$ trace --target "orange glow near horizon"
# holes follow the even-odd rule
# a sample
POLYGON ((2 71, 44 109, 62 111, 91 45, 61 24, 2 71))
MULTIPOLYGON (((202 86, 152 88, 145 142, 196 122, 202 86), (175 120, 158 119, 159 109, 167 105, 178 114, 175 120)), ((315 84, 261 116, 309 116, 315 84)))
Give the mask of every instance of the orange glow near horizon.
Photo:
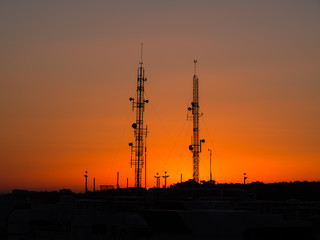
POLYGON ((131 125, 136 119, 128 98, 136 95, 136 77, 140 54, 140 42, 144 43, 144 66, 148 80, 145 85, 146 98, 150 100, 146 107, 144 119, 149 131, 147 139, 147 188, 155 187, 155 173, 163 175, 166 170, 170 176, 167 180, 168 185, 180 182, 181 173, 184 181, 192 178, 192 155, 188 148, 192 132, 192 122, 186 120, 187 108, 192 100, 193 58, 198 60, 197 72, 200 91, 200 111, 204 113, 200 120, 200 137, 206 139, 200 158, 200 180, 209 180, 209 148, 213 150, 212 161, 213 179, 220 183, 243 183, 243 173, 247 173, 247 182, 319 181, 320 163, 320 83, 320 26, 319 3, 294 1, 254 3, 250 1, 207 2, 197 3, 190 1, 159 2, 91 3, 39 3, 31 0, 26 3, 0 2, 0 9, 2 36, 0 74, 0 126, 0 192, 9 192, 13 189, 48 190, 70 189, 76 192, 84 192, 84 172, 88 171, 88 186, 91 191, 94 176, 96 180, 96 190, 101 185, 116 185, 117 172, 120 171, 120 187, 126 187, 127 177, 131 188, 134 184, 134 168, 130 168, 130 150, 128 143, 134 140, 131 125))

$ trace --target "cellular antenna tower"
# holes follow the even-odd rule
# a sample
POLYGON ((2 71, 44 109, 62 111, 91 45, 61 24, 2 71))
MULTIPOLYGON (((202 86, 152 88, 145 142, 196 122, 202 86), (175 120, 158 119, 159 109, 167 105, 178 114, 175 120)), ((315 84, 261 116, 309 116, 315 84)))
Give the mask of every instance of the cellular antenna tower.
POLYGON ((128 143, 131 148, 131 160, 130 165, 135 167, 135 187, 140 188, 141 186, 142 171, 144 163, 144 150, 147 150, 144 146, 145 139, 147 135, 147 127, 144 127, 143 122, 143 118, 145 103, 150 102, 144 98, 144 84, 147 80, 144 75, 143 60, 142 61, 143 51, 143 44, 141 44, 141 61, 139 62, 140 66, 137 72, 137 95, 136 99, 132 98, 128 99, 133 103, 132 107, 133 111, 136 110, 136 122, 131 125, 134 130, 134 134, 135 142, 128 143))
POLYGON ((201 143, 203 143, 206 141, 203 139, 199 140, 199 116, 200 118, 199 109, 199 80, 196 74, 196 68, 197 60, 194 60, 194 66, 193 87, 193 100, 191 103, 191 107, 188 108, 189 111, 192 111, 193 129, 193 135, 191 138, 191 145, 189 145, 189 149, 192 151, 193 155, 193 180, 197 182, 199 182, 199 154, 201 151, 201 143))

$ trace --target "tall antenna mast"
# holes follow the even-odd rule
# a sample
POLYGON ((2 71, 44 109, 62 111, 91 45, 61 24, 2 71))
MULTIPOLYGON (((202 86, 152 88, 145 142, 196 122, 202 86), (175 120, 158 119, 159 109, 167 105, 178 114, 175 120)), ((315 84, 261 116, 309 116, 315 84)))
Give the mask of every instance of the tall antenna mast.
POLYGON ((191 145, 189 145, 189 149, 192 151, 193 155, 193 179, 195 182, 199 182, 199 154, 201 151, 201 143, 203 143, 206 141, 203 139, 199 140, 199 115, 200 117, 199 110, 199 80, 196 74, 196 68, 197 60, 194 60, 194 66, 193 87, 193 100, 191 103, 191 107, 188 108, 189 111, 192 111, 193 129, 193 135, 191 143, 191 145))
POLYGON ((143 58, 143 45, 141 42, 141 61, 139 62, 140 66, 138 69, 137 78, 137 96, 136 100, 133 98, 129 98, 133 105, 133 110, 136 110, 136 122, 132 124, 134 130, 134 134, 135 142, 133 143, 129 143, 129 146, 131 146, 131 156, 134 154, 134 157, 131 157, 131 162, 131 166, 135 166, 135 187, 140 188, 141 186, 142 171, 144 163, 144 139, 147 133, 147 129, 143 126, 143 116, 145 104, 150 101, 144 99, 144 83, 148 79, 144 77, 143 58))

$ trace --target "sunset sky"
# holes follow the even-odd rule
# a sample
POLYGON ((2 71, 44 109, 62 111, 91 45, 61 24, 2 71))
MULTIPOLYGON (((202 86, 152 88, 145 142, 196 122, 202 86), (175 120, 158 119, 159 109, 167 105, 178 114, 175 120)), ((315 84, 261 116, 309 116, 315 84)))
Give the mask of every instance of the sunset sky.
POLYGON ((192 154, 187 147, 191 144, 192 122, 187 120, 187 109, 192 99, 193 58, 198 60, 197 70, 200 90, 200 110, 203 114, 200 120, 200 137, 206 139, 200 158, 200 180, 209 180, 209 148, 213 149, 212 164, 213 179, 220 183, 243 182, 243 172, 247 173, 248 181, 274 182, 287 181, 320 181, 320 2, 295 0, 273 1, 236 0, 218 1, 163 0, 159 1, 70 1, 0 1, 0 167, 0 192, 9 192, 13 189, 48 190, 70 189, 76 192, 84 191, 84 170, 88 171, 88 188, 92 191, 92 180, 96 177, 96 186, 116 183, 117 170, 120 172, 120 187, 126 187, 126 178, 129 177, 129 186, 134 186, 134 168, 130 168, 130 148, 127 144, 134 140, 131 124, 136 120, 129 97, 135 97, 137 71, 140 55, 140 43, 144 44, 144 66, 148 80, 145 85, 146 98, 150 100, 145 111, 145 122, 149 128, 147 160, 148 187, 155 186, 155 174, 167 171, 170 176, 167 180, 168 184, 179 182, 181 172, 184 181, 192 178, 192 154))

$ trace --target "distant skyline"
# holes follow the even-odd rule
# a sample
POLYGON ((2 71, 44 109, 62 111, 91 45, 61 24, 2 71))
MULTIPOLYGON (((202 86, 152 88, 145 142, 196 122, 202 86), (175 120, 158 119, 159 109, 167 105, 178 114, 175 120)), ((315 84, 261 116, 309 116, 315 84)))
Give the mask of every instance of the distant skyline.
POLYGON ((150 101, 145 110, 145 122, 148 126, 147 153, 148 188, 156 185, 155 174, 168 171, 167 186, 180 181, 181 172, 185 181, 192 178, 192 154, 188 149, 192 133, 192 122, 187 120, 187 108, 192 100, 193 59, 198 59, 197 69, 200 91, 200 111, 204 113, 200 120, 200 137, 206 139, 200 155, 200 180, 209 180, 209 148, 213 150, 212 161, 212 178, 220 183, 243 182, 243 172, 247 173, 247 182, 319 181, 320 157, 320 2, 291 0, 277 1, 188 1, 63 1, 24 1, 0 1, 1 54, 0 59, 0 170, 0 192, 9 192, 13 189, 46 190, 58 190, 65 187, 77 192, 84 191, 84 172, 88 171, 88 189, 92 190, 93 176, 96 180, 96 186, 109 184, 116 185, 117 172, 120 171, 120 187, 126 187, 126 178, 129 177, 129 186, 134 186, 134 168, 130 168, 130 148, 127 143, 134 141, 131 124, 136 120, 129 98, 136 95, 136 78, 140 55, 140 43, 144 44, 144 66, 148 80, 145 85, 145 94, 150 101))

